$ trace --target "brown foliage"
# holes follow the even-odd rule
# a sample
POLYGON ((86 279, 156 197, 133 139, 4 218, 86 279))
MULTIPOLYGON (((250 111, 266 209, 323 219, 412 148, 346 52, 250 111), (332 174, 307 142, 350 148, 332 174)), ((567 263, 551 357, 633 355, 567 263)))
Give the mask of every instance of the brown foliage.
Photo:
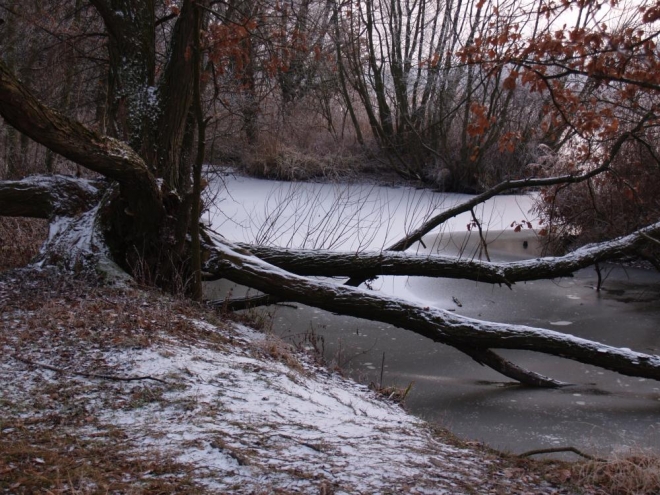
POLYGON ((613 495, 648 494, 660 492, 660 459, 652 453, 641 453, 625 457, 618 457, 604 461, 594 461, 577 465, 573 469, 573 478, 577 485, 582 486, 587 492, 597 495, 613 495))

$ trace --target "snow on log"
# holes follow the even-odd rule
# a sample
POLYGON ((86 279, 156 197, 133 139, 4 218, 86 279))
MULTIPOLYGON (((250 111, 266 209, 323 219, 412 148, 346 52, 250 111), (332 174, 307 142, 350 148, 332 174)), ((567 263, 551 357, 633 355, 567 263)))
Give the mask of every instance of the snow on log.
POLYGON ((480 282, 510 285, 518 282, 571 276, 573 272, 600 262, 616 259, 636 252, 640 246, 649 242, 649 236, 660 235, 660 222, 611 241, 586 245, 564 256, 539 258, 513 262, 485 262, 438 255, 420 255, 409 253, 383 251, 379 252, 345 253, 329 251, 281 248, 240 244, 256 256, 269 263, 296 274, 308 276, 347 277, 359 279, 369 279, 381 275, 397 275, 467 279, 480 282))
POLYGON ((284 271, 257 258, 238 246, 216 239, 214 246, 207 246, 211 254, 204 271, 219 275, 230 280, 282 298, 342 314, 386 323, 415 332, 434 341, 452 346, 464 352, 471 349, 479 352, 497 348, 527 350, 558 356, 610 370, 626 375, 660 380, 660 357, 610 346, 554 331, 526 326, 488 322, 452 314, 442 310, 423 306, 404 300, 352 287, 313 280, 284 271))
POLYGON ((91 170, 117 181, 132 210, 136 215, 140 215, 141 227, 148 231, 153 224, 157 224, 163 213, 159 189, 155 178, 145 163, 130 146, 116 139, 101 135, 41 103, 11 72, 4 63, 0 60, 0 114, 8 123, 24 134, 55 152, 91 170))
POLYGON ((0 181, 0 216, 25 217, 41 218, 48 219, 54 216, 59 216, 63 215, 72 216, 79 212, 90 208, 100 197, 102 185, 99 181, 92 181, 64 176, 32 176, 21 180, 13 181, 0 181))

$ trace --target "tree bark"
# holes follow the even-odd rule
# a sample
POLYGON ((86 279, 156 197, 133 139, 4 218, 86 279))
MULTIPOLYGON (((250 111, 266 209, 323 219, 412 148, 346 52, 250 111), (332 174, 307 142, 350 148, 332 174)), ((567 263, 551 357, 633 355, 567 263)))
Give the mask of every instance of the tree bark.
POLYGON ((89 209, 99 201, 102 189, 107 185, 101 181, 92 181, 62 176, 33 176, 22 180, 14 181, 0 181, 0 211, 2 216, 27 217, 49 219, 55 216, 70 216, 89 209))
POLYGON ((109 60, 107 104, 109 111, 109 128, 111 135, 130 144, 133 149, 146 159, 154 144, 153 134, 154 120, 158 112, 155 103, 154 84, 156 67, 155 16, 155 4, 153 0, 143 0, 139 2, 132 0, 90 0, 103 19, 108 33, 108 48, 109 60))
POLYGON ((520 282, 571 276, 576 271, 604 261, 612 260, 636 253, 650 242, 648 237, 660 235, 660 222, 611 241, 586 245, 564 256, 539 258, 512 262, 485 262, 438 255, 420 255, 390 251, 354 253, 282 248, 239 244, 264 261, 296 274, 307 276, 348 277, 358 279, 370 279, 382 275, 416 276, 464 279, 487 283, 511 285, 520 282))
POLYGON ((194 74, 194 58, 193 54, 196 38, 200 35, 203 15, 199 12, 208 4, 208 0, 185 0, 173 29, 170 44, 170 52, 167 64, 158 85, 159 116, 155 130, 155 158, 154 163, 157 168, 159 177, 163 178, 167 186, 180 194, 185 194, 185 184, 180 184, 178 171, 187 118, 193 101, 194 74))
MULTIPOLYGON (((388 323, 466 352, 475 351, 473 358, 490 365, 486 359, 479 359, 479 354, 493 348, 528 350, 558 356, 607 369, 626 375, 660 380, 660 357, 613 347, 554 331, 526 326, 486 322, 456 315, 443 311, 347 286, 338 286, 328 282, 314 281, 287 272, 260 260, 240 247, 218 240, 214 246, 209 246, 211 256, 205 267, 205 271, 219 275, 230 280, 282 298, 350 316, 388 323)), ((520 376, 514 376, 505 369, 506 374, 517 380, 520 376)))

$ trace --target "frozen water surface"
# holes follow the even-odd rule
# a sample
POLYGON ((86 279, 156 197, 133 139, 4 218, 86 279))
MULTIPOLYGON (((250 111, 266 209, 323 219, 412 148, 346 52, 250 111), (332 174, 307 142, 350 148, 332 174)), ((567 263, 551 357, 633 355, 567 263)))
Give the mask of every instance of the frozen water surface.
MULTIPOLYGON (((310 307, 276 308, 274 330, 290 340, 301 339, 300 335, 312 330, 324 337, 326 359, 336 361, 358 380, 379 382, 382 368, 384 385, 413 386, 406 402, 413 413, 446 426, 464 438, 482 440, 496 448, 514 451, 569 445, 603 454, 633 448, 651 448, 660 452, 660 382, 628 377, 564 359, 523 351, 500 351, 517 364, 575 385, 559 390, 538 390, 517 386, 498 373, 477 364, 458 351, 389 325, 330 314, 310 307)), ((381 277, 373 286, 377 290, 475 318, 554 329, 612 345, 655 354, 660 352, 660 276, 649 271, 616 266, 604 266, 605 284, 600 292, 595 290, 597 278, 593 269, 581 270, 573 278, 517 284, 511 289, 468 281, 404 277, 381 277)), ((283 246, 351 250, 381 249, 441 209, 450 207, 469 196, 435 193, 407 188, 286 183, 227 177, 225 191, 220 191, 219 209, 209 213, 213 226, 228 238, 283 246)), ((498 196, 475 212, 488 233, 489 254, 495 262, 535 257, 539 244, 531 232, 513 233, 511 223, 532 220, 530 196, 498 196)), ((415 250, 478 257, 481 253, 474 233, 466 230, 473 217, 465 213, 426 238, 415 250)), ((218 283, 209 290, 219 296, 228 288, 218 283)))

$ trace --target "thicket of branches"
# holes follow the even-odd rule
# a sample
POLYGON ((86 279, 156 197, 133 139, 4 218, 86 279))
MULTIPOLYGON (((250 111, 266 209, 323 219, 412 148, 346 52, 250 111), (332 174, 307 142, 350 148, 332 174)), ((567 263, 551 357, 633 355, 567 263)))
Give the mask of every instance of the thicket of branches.
MULTIPOLYGON (((651 60, 656 58, 653 4, 628 6, 595 1, 578 4, 538 2, 525 6, 514 0, 496 4, 482 1, 409 0, 352 2, 309 0, 234 0, 210 3, 202 44, 207 56, 202 72, 204 109, 207 119, 207 160, 217 163, 234 162, 253 174, 294 180, 322 176, 333 177, 381 166, 445 190, 480 191, 503 180, 566 173, 596 165, 593 157, 607 153, 608 142, 632 128, 654 107, 657 97, 651 60), (630 80, 607 71, 635 72, 630 80), (564 54, 557 43, 575 47, 564 54)), ((131 119, 131 106, 150 106, 149 98, 125 88, 118 102, 108 70, 112 63, 106 49, 109 36, 95 7, 81 0, 63 2, 2 0, 0 10, 5 22, 0 31, 5 63, 50 106, 103 132, 125 138, 115 119, 131 119)), ((648 118, 634 145, 627 143, 606 175, 575 188, 561 188, 545 193, 539 208, 557 247, 578 236, 582 243, 627 233, 657 217, 658 205, 653 195, 658 179, 658 139, 648 118)), ((8 126, 0 126, 4 151, 0 159, 0 178, 18 178, 34 172, 78 172, 82 171, 8 126)), ((165 63, 168 36, 181 6, 170 0, 155 2, 158 21, 153 33, 159 62, 165 63)))
POLYGON ((92 269, 108 274, 117 266, 132 276, 171 291, 182 288, 200 300, 202 278, 226 278, 269 294, 265 302, 292 300, 344 314, 388 322, 456 348, 473 359, 525 384, 556 387, 561 383, 514 365, 491 349, 524 349, 553 354, 634 376, 660 379, 660 358, 536 328, 478 321, 356 288, 378 274, 456 277, 506 285, 519 281, 564 276, 592 264, 629 255, 646 256, 656 264, 660 230, 652 190, 658 167, 657 137, 660 84, 659 25, 660 3, 629 6, 623 10, 617 1, 549 2, 487 4, 483 1, 434 4, 417 1, 311 2, 103 0, 22 3, 1 0, 0 46, 7 57, 0 62, 0 113, 6 122, 4 175, 15 178, 41 170, 48 173, 19 180, 0 180, 0 216, 48 219, 52 234, 40 253, 42 263, 55 263, 73 270, 92 269), (446 211, 430 212, 423 223, 380 252, 344 255, 315 251, 268 250, 212 236, 200 226, 202 175, 205 157, 229 156, 240 138, 243 148, 256 154, 267 145, 272 157, 260 162, 265 169, 279 165, 286 147, 297 142, 305 153, 323 151, 314 123, 321 126, 336 150, 352 138, 362 147, 375 142, 392 167, 403 176, 424 178, 453 189, 484 191, 446 211), (453 216, 473 210, 495 195, 533 187, 542 189, 546 235, 582 235, 604 218, 603 236, 635 231, 615 240, 588 246, 562 257, 501 264, 400 254, 453 216), (307 277, 330 274, 351 278, 342 286, 307 277), (78 178, 50 173, 75 170, 78 178))
MULTIPOLYGON (((523 167, 537 156, 536 144, 549 141, 547 133, 539 132, 544 97, 521 88, 507 89, 501 84, 509 69, 485 70, 478 64, 462 64, 458 53, 488 30, 495 8, 472 1, 455 3, 436 0, 413 0, 350 2, 310 0, 244 0, 210 3, 210 18, 202 41, 208 56, 203 71, 205 107, 210 118, 208 155, 211 161, 242 160, 255 174, 307 177, 305 168, 312 168, 311 174, 331 174, 354 155, 368 154, 407 178, 416 178, 449 190, 477 190, 506 178, 519 176, 523 167), (488 129, 475 127, 475 120, 488 120, 488 129)), ((108 38, 99 15, 91 5, 83 1, 55 2, 2 0, 0 8, 6 21, 1 33, 6 63, 53 108, 104 131, 113 126, 109 119, 118 103, 107 98, 115 93, 107 76, 110 61, 105 49, 108 38)), ((6 148, 2 160, 3 176, 14 177, 31 170, 58 170, 57 157, 38 148, 10 128, 2 128, 6 148)), ((160 24, 155 28, 156 46, 161 62, 166 60, 166 40, 179 7, 175 1, 156 2, 160 24)), ((149 101, 134 101, 127 89, 124 105, 148 105, 149 101)), ((127 107, 122 118, 131 119, 127 107)))

